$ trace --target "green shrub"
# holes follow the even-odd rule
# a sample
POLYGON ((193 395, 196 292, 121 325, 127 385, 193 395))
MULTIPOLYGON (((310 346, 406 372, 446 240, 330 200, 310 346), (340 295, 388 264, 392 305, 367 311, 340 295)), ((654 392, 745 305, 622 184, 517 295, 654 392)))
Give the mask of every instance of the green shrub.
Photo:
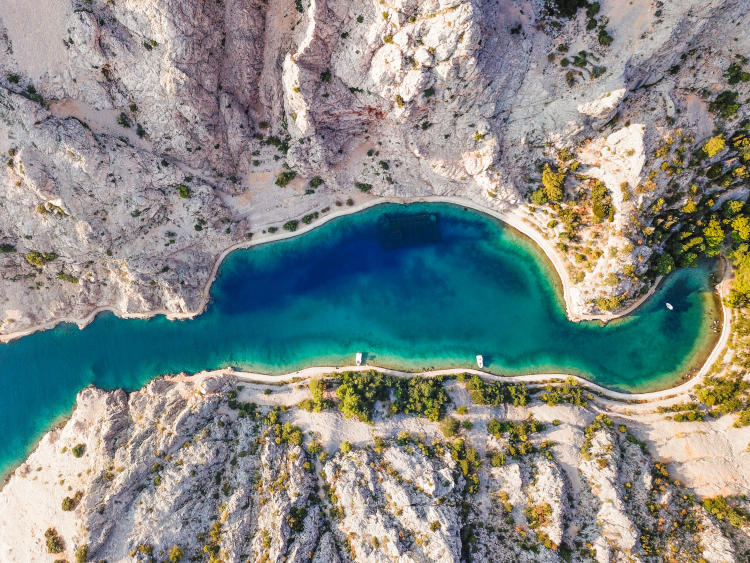
POLYGON ((570 378, 563 383, 557 386, 551 384, 547 384, 543 393, 541 394, 540 399, 550 406, 566 403, 576 406, 587 406, 591 395, 578 385, 575 379, 570 378))
POLYGON ((339 445, 339 449, 342 454, 347 454, 351 451, 352 447, 351 443, 348 441, 344 441, 339 445))
POLYGON ((125 128, 129 128, 133 125, 129 117, 123 112, 122 111, 119 115, 118 120, 118 124, 125 128))
POLYGON ((287 222, 283 225, 284 229, 290 232, 296 231, 299 223, 297 220, 291 220, 287 222))
POLYGON ((456 436, 460 428, 460 422, 456 419, 450 416, 443 419, 440 424, 440 428, 445 437, 452 437, 456 436))
POLYGON ((723 91, 718 95, 716 99, 709 104, 709 110, 713 112, 718 113, 725 119, 727 119, 735 115, 738 111, 740 106, 737 102, 738 93, 733 91, 723 91))
POLYGON ((372 185, 368 183, 360 182, 355 182, 355 187, 357 187, 360 191, 364 192, 368 192, 372 189, 372 185))
POLYGON ((26 254, 25 258, 27 262, 34 266, 41 268, 48 263, 58 258, 58 255, 55 253, 44 253, 36 251, 33 251, 26 254))
POLYGON ((612 44, 613 40, 612 36, 608 32, 603 26, 599 31, 598 38, 599 43, 604 46, 608 46, 612 44))
POLYGON ((64 549, 64 545, 62 540, 55 528, 48 528, 45 533, 46 545, 47 549, 49 553, 54 554, 62 553, 64 549))
POLYGON ((723 75, 727 78, 728 84, 732 85, 737 84, 740 82, 746 82, 750 81, 750 73, 744 71, 742 65, 736 62, 732 62, 723 75))
POLYGON ((748 520, 748 515, 745 511, 738 507, 732 506, 728 501, 726 497, 718 496, 711 498, 707 498, 702 501, 703 507, 711 514, 720 520, 725 520, 731 525, 737 528, 741 528, 747 524, 748 520))
POLYGON ((611 197, 605 185, 598 180, 591 189, 592 199, 592 208, 594 217, 596 222, 602 222, 605 217, 609 216, 612 210, 613 210, 611 197))
POLYGON ((528 392, 525 384, 504 384, 493 382, 486 382, 477 375, 473 375, 465 384, 470 393, 473 402, 477 404, 496 406, 510 403, 516 406, 525 406, 528 401, 528 392))
MULTIPOLYGON (((293 425, 289 422, 282 425, 277 423, 273 423, 274 428, 274 432, 276 436, 276 443, 280 444, 285 443, 292 445, 301 445, 303 440, 301 429, 293 425)), ((273 422, 273 419, 268 419, 267 422, 273 422)))
POLYGON ((182 184, 178 184, 180 185, 177 185, 177 190, 180 197, 186 199, 191 197, 191 192, 187 185, 182 184))
POLYGON ((702 148, 705 154, 710 158, 711 158, 720 152, 725 148, 725 141, 722 134, 712 137, 706 142, 702 148))
POLYGON ((74 456, 74 457, 78 458, 82 457, 85 452, 86 447, 85 444, 79 443, 73 447, 71 451, 74 456))
POLYGON ((507 439, 506 454, 516 458, 522 457, 535 451, 530 439, 531 434, 540 432, 544 430, 544 425, 530 415, 527 419, 521 422, 507 421, 500 421, 496 419, 491 419, 487 425, 487 429, 490 434, 497 438, 507 434, 507 439))
POLYGON ((168 554, 169 562, 172 563, 177 563, 184 557, 184 552, 178 545, 174 544, 169 550, 168 554))
POLYGON ((0 254, 12 253, 16 252, 16 248, 14 245, 7 243, 4 243, 0 244, 0 254))
POLYGON ((307 509, 304 507, 290 507, 290 513, 286 517, 286 521, 292 533, 298 533, 303 531, 304 527, 304 521, 307 514, 307 509))
POLYGON ((576 15, 579 8, 587 7, 589 4, 588 0, 550 0, 549 5, 550 7, 556 14, 566 18, 570 18, 576 15))
POLYGON ((75 556, 75 563, 86 563, 88 560, 88 544, 83 544, 76 549, 75 556))
POLYGON ((279 175, 275 181, 275 185, 282 187, 286 187, 297 175, 296 171, 292 170, 282 171, 279 175))
POLYGON ((59 272, 58 274, 58 278, 69 283, 71 283, 75 284, 79 283, 79 278, 78 278, 74 276, 63 272, 59 272))
POLYGON ((324 183, 324 181, 321 177, 317 176, 314 176, 309 182, 309 186, 314 189, 318 187, 324 183))

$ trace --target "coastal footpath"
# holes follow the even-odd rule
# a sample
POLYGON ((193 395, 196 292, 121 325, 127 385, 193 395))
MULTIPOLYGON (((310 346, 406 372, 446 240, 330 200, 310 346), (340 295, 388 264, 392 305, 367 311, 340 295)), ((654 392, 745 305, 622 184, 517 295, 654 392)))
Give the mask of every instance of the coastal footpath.
POLYGON ((226 373, 157 379, 133 394, 88 388, 82 391, 69 421, 46 434, 30 457, 11 476, 0 493, 0 556, 4 561, 67 560, 381 561, 389 559, 447 561, 744 561, 750 553, 750 506, 743 496, 750 490, 750 455, 746 453, 750 429, 732 427, 729 415, 710 422, 684 423, 603 413, 596 397, 575 384, 533 390, 518 384, 501 384, 473 377, 392 379, 373 372, 350 373, 284 383, 255 383, 226 373))

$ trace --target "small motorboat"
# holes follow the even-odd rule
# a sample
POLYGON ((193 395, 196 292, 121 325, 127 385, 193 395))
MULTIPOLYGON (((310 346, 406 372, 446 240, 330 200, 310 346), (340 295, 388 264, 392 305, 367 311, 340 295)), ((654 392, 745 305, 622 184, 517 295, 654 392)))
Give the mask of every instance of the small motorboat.
POLYGON ((362 361, 362 354, 361 352, 357 352, 356 355, 356 365, 359 366, 361 365, 362 361))
POLYGON ((674 308, 672 304, 668 302, 667 301, 665 305, 668 310, 672 311, 674 308))
POLYGON ((476 362, 479 368, 483 368, 484 366, 483 356, 481 355, 477 355, 476 358, 476 362))

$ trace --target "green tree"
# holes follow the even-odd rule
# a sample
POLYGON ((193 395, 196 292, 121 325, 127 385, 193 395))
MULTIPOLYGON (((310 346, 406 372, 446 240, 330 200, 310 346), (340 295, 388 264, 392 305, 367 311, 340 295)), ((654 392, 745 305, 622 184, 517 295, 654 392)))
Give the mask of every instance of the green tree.
POLYGON ((592 210, 596 222, 600 223, 610 214, 611 204, 611 197, 610 197, 606 187, 603 183, 598 181, 591 189, 592 203, 592 210))
POLYGON ((725 233, 720 223, 716 217, 712 217, 710 220, 708 225, 704 228, 703 233, 706 244, 706 255, 710 257, 718 255, 725 237, 725 233))
POLYGON ((674 259, 671 254, 665 252, 658 257, 656 261, 656 268, 657 274, 661 276, 665 276, 673 271, 675 267, 675 263, 674 259))
POLYGON ((357 418, 364 422, 371 422, 374 407, 377 400, 387 400, 390 393, 389 386, 390 380, 382 374, 372 371, 366 372, 346 372, 341 375, 341 383, 336 390, 336 394, 340 400, 337 407, 346 418, 357 418))
POLYGON ((548 200, 555 202, 560 202, 563 198, 563 185, 565 180, 566 174, 564 171, 556 172, 553 171, 549 164, 545 164, 542 175, 542 181, 548 200))
POLYGON ((746 252, 735 253, 735 259, 734 263, 735 269, 735 277, 732 288, 727 300, 730 305, 735 307, 744 306, 750 303, 750 255, 746 252))
POLYGON ((170 548, 168 556, 170 563, 177 563, 184 557, 184 552, 179 546, 175 544, 170 548))
POLYGON ((541 206, 549 202, 544 188, 540 188, 533 191, 531 195, 531 200, 533 204, 541 206))
POLYGON ((703 150, 708 157, 711 158, 720 152, 725 148, 725 142, 723 137, 724 136, 720 134, 709 139, 703 147, 703 150))
POLYGON ((747 216, 741 215, 737 215, 732 221, 731 225, 733 232, 734 237, 742 241, 748 241, 750 238, 750 221, 747 216))
POLYGON ((721 210, 724 217, 730 218, 738 214, 742 209, 744 205, 743 201, 735 200, 727 200, 722 206, 721 210))

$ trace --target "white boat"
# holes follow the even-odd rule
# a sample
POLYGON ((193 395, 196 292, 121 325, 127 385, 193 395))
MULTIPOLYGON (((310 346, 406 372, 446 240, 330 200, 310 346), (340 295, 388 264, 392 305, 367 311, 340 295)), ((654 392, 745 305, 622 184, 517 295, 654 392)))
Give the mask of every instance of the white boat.
POLYGON ((476 361, 479 368, 483 368, 484 366, 483 356, 481 355, 477 355, 476 357, 476 361))
POLYGON ((671 311, 672 309, 673 311, 673 305, 671 303, 667 302, 666 303, 666 308, 671 311))
POLYGON ((361 365, 362 361, 362 354, 361 352, 357 352, 356 355, 356 365, 359 366, 361 365))

